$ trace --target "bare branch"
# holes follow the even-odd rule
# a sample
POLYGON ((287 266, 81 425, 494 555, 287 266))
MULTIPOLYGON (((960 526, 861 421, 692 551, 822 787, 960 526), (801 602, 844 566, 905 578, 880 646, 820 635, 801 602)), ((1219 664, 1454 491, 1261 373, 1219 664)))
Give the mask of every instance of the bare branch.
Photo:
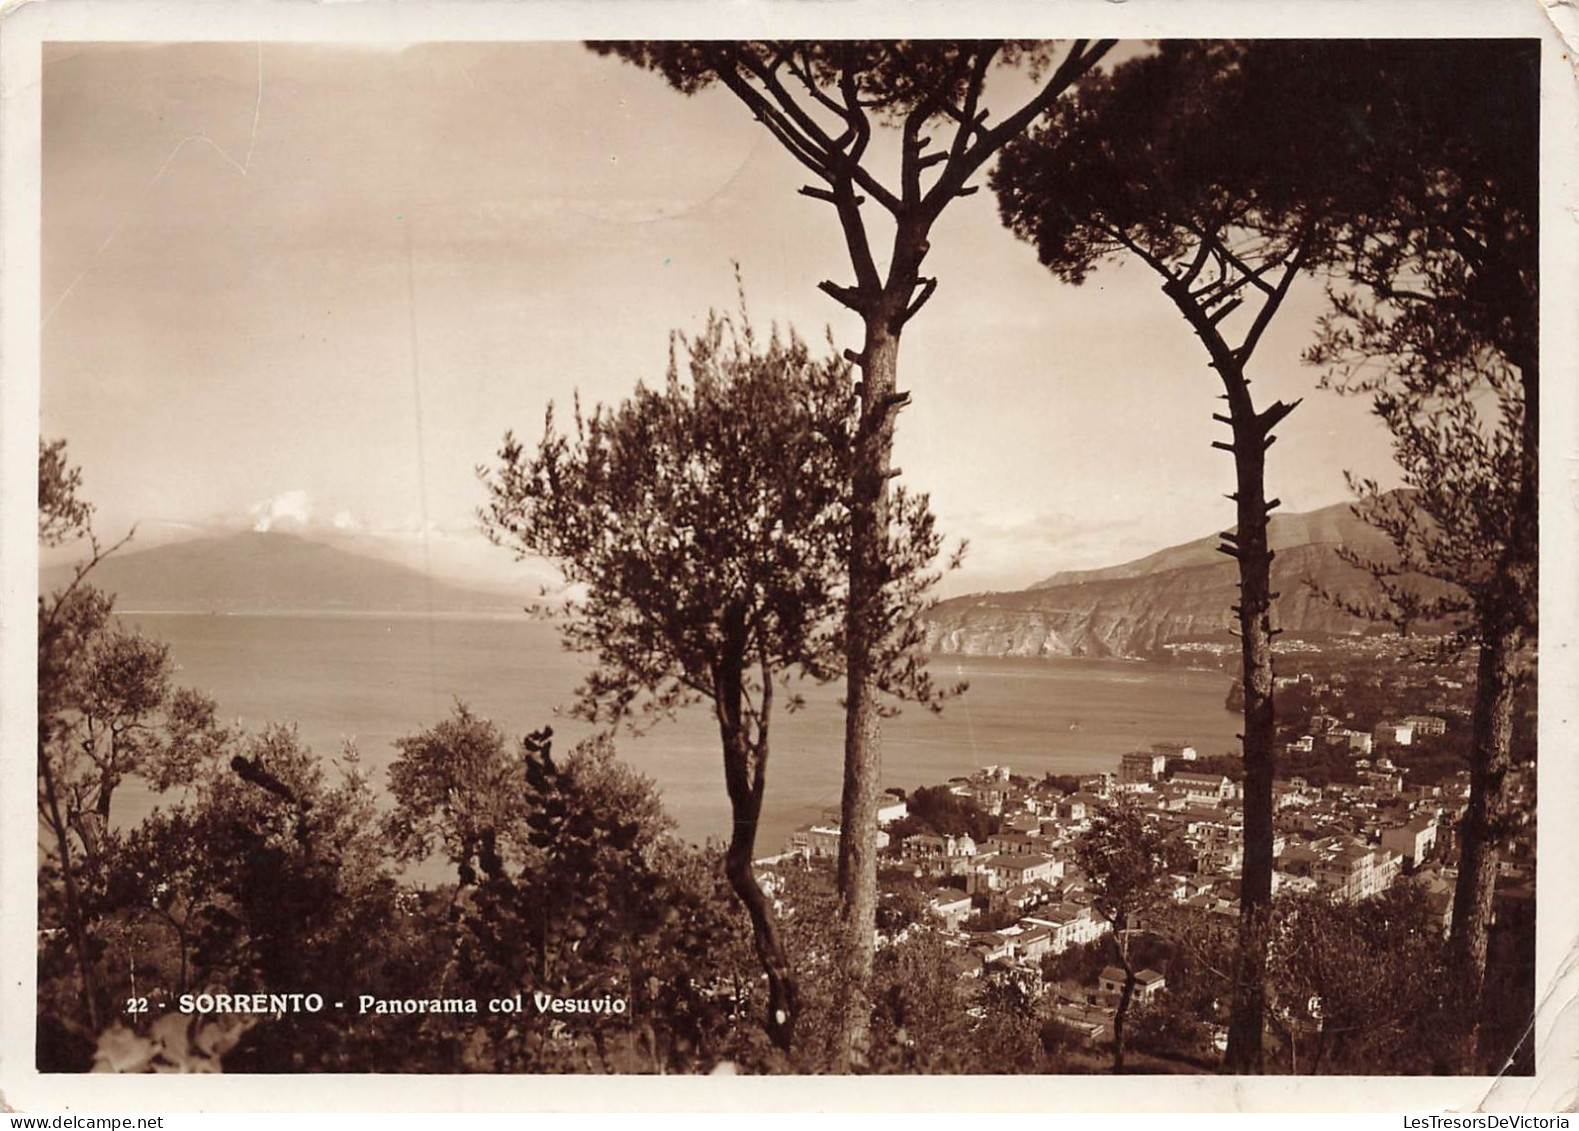
POLYGON ((1263 305, 1244 341, 1234 353, 1236 359, 1242 364, 1249 360, 1262 336, 1287 294, 1294 279, 1302 268, 1307 254, 1308 245, 1301 243, 1288 259, 1288 264, 1276 288, 1263 305))
POLYGON ((962 143, 960 135, 956 134, 954 150, 942 173, 923 199, 924 211, 930 216, 939 215, 946 204, 957 196, 967 180, 994 154, 1049 108, 1075 81, 1095 64, 1118 41, 1102 40, 1087 50, 1087 40, 1076 40, 1055 72, 1034 98, 993 128, 983 131, 973 143, 962 143))
POLYGON ((859 313, 864 311, 869 304, 866 297, 860 288, 844 286, 835 283, 830 280, 825 280, 818 283, 818 288, 826 293, 843 305, 859 313))
MULTIPOLYGON (((858 183, 870 196, 892 212, 898 212, 902 203, 867 170, 841 148, 835 145, 834 141, 779 80, 773 68, 765 67, 748 56, 740 56, 743 65, 760 80, 779 110, 782 118, 793 124, 800 134, 808 139, 814 150, 820 154, 831 180, 858 183)), ((748 84, 741 82, 741 86, 751 89, 748 84)))
POLYGON ((910 302, 897 320, 898 326, 902 326, 915 316, 932 296, 937 287, 938 281, 936 277, 924 277, 919 280, 921 287, 920 293, 910 302))

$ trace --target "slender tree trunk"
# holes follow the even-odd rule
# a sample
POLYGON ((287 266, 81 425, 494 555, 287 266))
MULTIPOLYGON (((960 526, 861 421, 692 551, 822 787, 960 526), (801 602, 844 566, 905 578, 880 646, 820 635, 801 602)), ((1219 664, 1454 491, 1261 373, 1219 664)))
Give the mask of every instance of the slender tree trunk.
POLYGON ((876 911, 877 821, 881 768, 881 720, 877 700, 880 657, 884 638, 883 605, 889 520, 889 472, 892 448, 899 333, 891 325, 890 304, 881 303, 866 316, 860 425, 854 456, 849 603, 846 630, 846 731, 838 873, 843 918, 845 974, 849 984, 836 1067, 841 1071, 858 1071, 866 1065, 870 1007, 869 986, 875 951, 876 911))
POLYGON ((1245 757, 1245 837, 1242 891, 1244 900, 1255 906, 1270 902, 1273 866, 1271 791, 1275 734, 1270 575, 1272 554, 1267 544, 1267 508, 1263 487, 1264 467, 1258 451, 1252 458, 1242 459, 1239 471, 1239 535, 1240 591, 1239 624, 1242 635, 1242 673, 1245 689, 1243 750, 1245 757))
POLYGON ((1244 779, 1244 830, 1239 933, 1226 1065, 1235 1072, 1256 1072, 1262 1069, 1267 928, 1272 882, 1272 798, 1274 726, 1270 568, 1273 555, 1267 543, 1268 508, 1264 488, 1264 437, 1249 400, 1242 374, 1224 374, 1233 422, 1237 488, 1236 552, 1240 576, 1239 630, 1242 638, 1242 676, 1245 694, 1243 743, 1244 779))
POLYGON ((1113 1070, 1114 1074, 1121 1074, 1124 1070, 1125 1053, 1124 1030, 1127 1016, 1137 979, 1127 954, 1127 936, 1124 943, 1120 944, 1119 937, 1123 930, 1115 925, 1114 940, 1115 950, 1125 974, 1125 980, 1120 996, 1114 1019, 1114 1049, 1113 1070))
POLYGON ((103 826, 107 829, 111 808, 112 798, 118 779, 116 772, 118 736, 113 725, 109 728, 107 761, 101 770, 95 809, 103 826))
POLYGON ((1506 778, 1511 765, 1511 735, 1517 676, 1517 641, 1510 632, 1490 633, 1480 647, 1474 708, 1470 798, 1460 827, 1461 851, 1449 943, 1450 965, 1463 1012, 1462 1045, 1458 1057, 1462 1071, 1473 1071, 1476 1065, 1471 1053, 1478 1040, 1480 1023, 1485 1014, 1484 992, 1488 942, 1498 864, 1498 843, 1506 832, 1507 812, 1506 778))
POLYGON ((735 657, 714 667, 715 706, 724 753, 726 788, 732 807, 733 830, 725 859, 726 876, 752 922, 754 947, 768 980, 769 996, 765 1027, 774 1044, 788 1052, 798 1017, 798 992, 791 965, 783 947, 772 906, 754 875, 754 852, 765 786, 768 755, 768 725, 771 709, 771 672, 763 670, 764 690, 755 742, 749 740, 743 715, 743 664, 735 657))
POLYGON ((765 1025, 769 1036, 779 1048, 789 1051, 798 1017, 798 988, 780 936, 773 908, 755 877, 753 859, 765 782, 766 742, 751 751, 743 736, 737 733, 732 741, 726 736, 726 782, 733 813, 733 832, 726 854, 725 871, 732 888, 746 909, 752 923, 754 947, 768 981, 769 994, 765 1025))
POLYGON ((44 747, 45 738, 41 735, 39 766, 44 782, 49 824, 55 836, 61 867, 66 909, 67 927, 77 961, 82 993, 91 1030, 97 1034, 99 1027, 97 985, 88 954, 86 931, 70 848, 68 829, 60 811, 52 767, 44 747))
MULTIPOLYGON (((1239 927, 1225 1067, 1236 1073, 1258 1072, 1263 1069, 1267 950, 1273 867, 1273 799, 1275 729, 1271 607, 1271 565, 1274 555, 1268 543, 1269 512, 1278 504, 1265 493, 1265 452, 1273 441, 1272 429, 1298 405, 1275 401, 1264 412, 1256 412, 1243 366, 1247 347, 1232 350, 1217 329, 1217 323, 1190 293, 1189 285, 1172 278, 1164 287, 1203 342, 1222 381, 1230 413, 1216 418, 1232 427, 1233 442, 1213 442, 1234 456, 1236 475, 1236 527, 1219 548, 1239 562, 1240 600, 1235 610, 1241 639, 1244 729, 1241 736, 1244 767, 1244 830, 1239 927)), ((1276 303, 1263 310, 1262 320, 1269 319, 1276 303)), ((1292 277, 1291 265, 1278 299, 1292 277)))
POLYGON ((1483 611, 1472 726, 1471 787, 1465 815, 1460 827, 1461 851, 1449 941, 1449 960, 1465 1020, 1455 1058, 1464 1072, 1492 1063, 1506 1051, 1483 1047, 1487 1036, 1482 1025, 1493 1003, 1486 1001, 1486 961, 1498 866, 1498 845, 1507 832, 1509 814, 1505 780, 1511 767, 1511 742, 1515 698, 1521 669, 1517 653, 1527 637, 1533 639, 1538 631, 1539 537, 1539 366, 1534 339, 1521 342, 1511 355, 1519 368, 1524 399, 1520 435, 1520 480, 1515 498, 1513 522, 1498 567, 1492 607, 1483 611))

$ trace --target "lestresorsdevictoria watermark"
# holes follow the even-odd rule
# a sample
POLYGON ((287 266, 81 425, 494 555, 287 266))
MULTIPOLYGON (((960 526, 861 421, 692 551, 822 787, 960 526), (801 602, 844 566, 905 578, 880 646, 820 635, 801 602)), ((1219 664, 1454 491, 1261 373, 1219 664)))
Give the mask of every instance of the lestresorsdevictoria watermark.
POLYGON ((1500 1115, 1478 1114, 1404 1116, 1404 1127, 1413 1131, 1520 1131, 1542 1131, 1546 1129, 1565 1129, 1571 1127, 1568 1115, 1532 1115, 1526 1114, 1500 1115))

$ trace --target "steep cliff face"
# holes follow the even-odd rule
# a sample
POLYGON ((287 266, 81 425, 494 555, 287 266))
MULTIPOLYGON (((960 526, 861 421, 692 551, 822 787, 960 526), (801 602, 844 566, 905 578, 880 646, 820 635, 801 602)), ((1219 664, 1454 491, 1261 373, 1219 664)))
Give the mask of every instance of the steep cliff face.
MULTIPOLYGON (((1058 574, 1025 591, 966 596, 938 604, 927 616, 927 647, 941 653, 1035 657, 1117 657, 1150 655, 1171 641, 1228 641, 1237 597, 1237 563, 1216 551, 1216 536, 1176 547, 1109 569, 1058 574)), ((1360 600, 1374 593, 1374 582, 1339 557, 1340 545, 1378 556, 1388 548, 1379 535, 1340 506, 1309 513, 1278 516, 1273 525, 1274 625, 1294 634, 1347 633, 1365 625, 1322 599, 1306 581, 1360 600)))

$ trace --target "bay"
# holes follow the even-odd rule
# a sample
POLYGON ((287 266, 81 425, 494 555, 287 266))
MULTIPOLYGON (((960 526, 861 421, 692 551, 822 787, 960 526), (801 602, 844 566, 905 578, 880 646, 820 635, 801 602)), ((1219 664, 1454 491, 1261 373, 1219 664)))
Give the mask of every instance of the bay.
MULTIPOLYGON (((515 737, 552 723, 558 752, 592 733, 592 727, 563 714, 591 661, 561 648, 556 625, 526 618, 436 617, 390 615, 224 615, 127 612, 120 619, 170 646, 180 683, 216 698, 222 716, 256 732, 267 722, 296 723, 302 740, 322 758, 335 758, 345 739, 354 740, 373 782, 382 789, 397 739, 438 723, 459 699, 515 737)), ((884 724, 882 784, 911 789, 1002 763, 1026 775, 1114 771, 1123 753, 1156 741, 1187 742, 1206 755, 1237 751, 1238 717, 1224 709, 1227 675, 1133 662, 933 656, 932 669, 940 685, 968 680, 969 689, 937 715, 910 705, 884 724)), ((805 686, 806 709, 776 716, 758 855, 777 853, 794 829, 839 806, 842 776, 843 719, 839 685, 805 686)), ((681 835, 698 843, 728 836, 730 822, 716 728, 707 709, 695 706, 657 723, 642 737, 618 736, 619 757, 656 782, 681 835)), ((117 796, 116 823, 136 823, 161 800, 138 782, 128 782, 117 796)))

